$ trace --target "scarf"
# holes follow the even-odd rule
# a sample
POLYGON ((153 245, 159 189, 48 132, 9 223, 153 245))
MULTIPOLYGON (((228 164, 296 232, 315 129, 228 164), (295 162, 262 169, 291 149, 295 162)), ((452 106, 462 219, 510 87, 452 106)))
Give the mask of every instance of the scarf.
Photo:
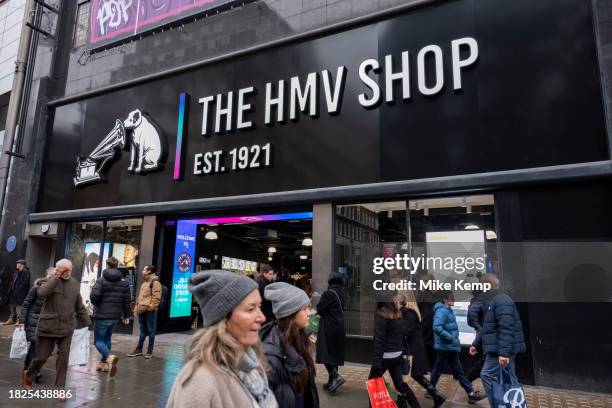
POLYGON ((247 390, 256 403, 259 408, 278 408, 277 402, 272 391, 269 387, 266 380, 259 370, 260 363, 254 350, 250 347, 248 347, 240 364, 238 376, 239 381, 243 387, 247 390))

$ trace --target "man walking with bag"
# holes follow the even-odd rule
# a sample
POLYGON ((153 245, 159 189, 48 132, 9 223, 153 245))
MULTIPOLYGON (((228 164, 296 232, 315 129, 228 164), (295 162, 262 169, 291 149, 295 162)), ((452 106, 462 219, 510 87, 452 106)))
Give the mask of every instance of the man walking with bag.
POLYGON ((156 319, 157 311, 160 305, 162 294, 162 286, 158 279, 155 266, 148 265, 143 268, 142 273, 144 280, 139 292, 137 302, 134 308, 134 314, 138 316, 140 331, 140 335, 138 344, 134 351, 128 355, 128 357, 143 356, 143 349, 145 340, 148 335, 149 339, 148 348, 144 358, 149 360, 152 356, 154 344, 156 328, 156 319))
POLYGON ((521 320, 513 300, 499 288, 500 284, 497 276, 488 272, 481 277, 480 281, 491 285, 492 290, 483 294, 482 299, 485 304, 484 322, 482 327, 469 351, 471 355, 476 355, 481 348, 485 356, 485 361, 481 373, 481 379, 488 396, 491 407, 495 407, 493 385, 500 381, 500 368, 508 368, 511 376, 515 378, 515 358, 518 353, 525 352, 526 348, 521 320))
POLYGON ((129 285, 127 281, 123 276, 122 272, 117 269, 119 262, 115 257, 111 257, 106 260, 107 269, 102 272, 101 278, 97 280, 90 294, 90 300, 94 307, 94 345, 102 356, 100 363, 96 367, 97 371, 109 372, 111 377, 116 376, 118 357, 111 353, 111 338, 115 327, 121 318, 124 324, 128 324, 131 313, 130 306, 130 294, 129 285))
POLYGON ((7 296, 10 313, 9 319, 2 324, 6 325, 12 325, 16 323, 23 303, 30 289, 30 273, 25 260, 18 260, 16 264, 16 270, 12 276, 11 282, 7 296))
POLYGON ((55 386, 62 389, 65 385, 72 335, 76 328, 90 325, 91 321, 82 300, 80 293, 80 283, 71 276, 73 266, 70 260, 62 259, 56 263, 55 276, 49 278, 46 283, 37 288, 37 295, 45 299, 38 323, 36 346, 36 357, 32 361, 28 369, 24 373, 23 383, 26 388, 32 388, 32 381, 50 356, 57 343, 58 351, 56 359, 56 375, 55 386))

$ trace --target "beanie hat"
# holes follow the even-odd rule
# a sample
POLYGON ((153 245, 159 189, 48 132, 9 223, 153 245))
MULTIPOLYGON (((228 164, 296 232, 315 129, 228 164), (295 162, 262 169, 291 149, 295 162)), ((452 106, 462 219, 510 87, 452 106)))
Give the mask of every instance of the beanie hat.
POLYGON ((275 282, 266 286, 264 292, 264 297, 272 303, 273 314, 279 319, 289 316, 295 313, 310 302, 307 294, 303 290, 285 282, 275 282))
POLYGON ((189 290, 195 297, 199 305, 203 319, 203 326, 208 327, 224 319, 246 297, 254 290, 258 288, 258 284, 253 280, 247 277, 223 270, 208 270, 208 271, 192 274, 189 281, 189 290))
POLYGON ((26 260, 22 259, 20 259, 16 261, 16 264, 21 264, 25 266, 27 265, 26 260))

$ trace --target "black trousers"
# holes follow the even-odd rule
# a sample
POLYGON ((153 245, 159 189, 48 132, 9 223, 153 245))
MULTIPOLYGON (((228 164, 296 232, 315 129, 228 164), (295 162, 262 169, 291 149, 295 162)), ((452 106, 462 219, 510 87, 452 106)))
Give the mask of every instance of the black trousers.
POLYGON ((408 385, 408 384, 403 381, 402 374, 402 356, 391 359, 382 359, 382 367, 371 367, 368 379, 382 377, 386 371, 389 371, 393 383, 396 390, 405 398, 409 401, 411 406, 414 407, 418 406, 418 402, 414 393, 408 385))

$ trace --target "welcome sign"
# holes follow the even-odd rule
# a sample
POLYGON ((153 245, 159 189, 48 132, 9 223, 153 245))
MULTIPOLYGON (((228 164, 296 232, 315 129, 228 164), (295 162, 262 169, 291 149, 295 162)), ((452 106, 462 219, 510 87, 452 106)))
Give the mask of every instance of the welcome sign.
POLYGON ((191 294, 188 289, 188 282, 190 277, 194 270, 194 262, 196 239, 196 233, 197 225, 180 220, 177 224, 177 232, 175 245, 174 262, 170 306, 170 318, 179 317, 190 316, 191 312, 191 294))
POLYGON ((93 0, 91 8, 89 38, 89 44, 94 47, 111 44, 187 18, 194 17, 199 14, 212 11, 225 6, 230 6, 238 2, 234 0, 164 0, 160 1, 150 0, 93 0))

